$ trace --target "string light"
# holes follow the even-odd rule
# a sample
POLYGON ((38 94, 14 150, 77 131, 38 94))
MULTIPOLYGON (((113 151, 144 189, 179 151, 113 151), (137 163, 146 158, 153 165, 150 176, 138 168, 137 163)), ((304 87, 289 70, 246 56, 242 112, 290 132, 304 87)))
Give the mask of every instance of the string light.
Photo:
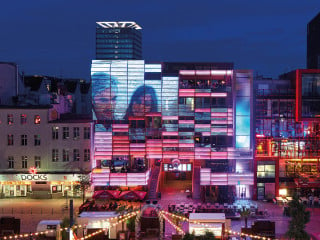
MULTIPOLYGON (((180 219, 184 221, 186 221, 190 223, 193 223, 207 227, 207 228, 211 226, 210 225, 203 223, 201 223, 197 221, 192 221, 185 217, 184 217, 162 210, 161 212, 162 216, 166 216, 163 214, 170 215, 172 217, 180 219)), ((243 233, 230 230, 225 230, 225 233, 228 233, 241 236, 247 236, 253 238, 265 240, 271 240, 271 238, 268 238, 257 235, 251 235, 243 233)))
MULTIPOLYGON (((38 232, 31 233, 27 234, 13 235, 7 236, 0 238, 6 240, 16 238, 27 238, 31 236, 35 236, 42 235, 50 233, 48 232, 53 233, 54 231, 58 231, 62 232, 63 231, 67 231, 71 228, 66 227, 64 228, 62 228, 54 230, 50 230, 38 232)), ((113 220, 117 220, 123 218, 127 220, 129 218, 125 218, 129 216, 131 217, 136 215, 140 212, 139 210, 137 211, 129 212, 129 213, 122 215, 120 215, 115 217, 111 217, 101 220, 94 221, 91 223, 96 223, 109 222, 113 220)), ((80 224, 78 225, 74 225, 72 228, 72 229, 83 228, 87 226, 87 224, 80 224)))
POLYGON ((169 221, 167 222, 177 230, 183 234, 184 236, 185 233, 180 227, 175 224, 163 214, 160 212, 160 216, 161 216, 167 221, 169 221))

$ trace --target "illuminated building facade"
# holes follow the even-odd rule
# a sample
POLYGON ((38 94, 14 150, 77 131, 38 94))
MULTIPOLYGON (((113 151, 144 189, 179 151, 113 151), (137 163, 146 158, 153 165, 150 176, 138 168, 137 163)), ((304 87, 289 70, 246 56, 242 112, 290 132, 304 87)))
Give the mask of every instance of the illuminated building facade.
POLYGON ((93 60, 91 66, 94 131, 92 147, 92 183, 96 190, 102 188, 120 186, 132 187, 139 186, 150 187, 149 177, 155 172, 159 171, 159 175, 155 179, 158 192, 164 190, 169 183, 182 179, 189 184, 194 198, 200 197, 204 198, 213 197, 220 201, 226 201, 229 196, 247 198, 251 197, 254 179, 253 175, 252 132, 252 71, 233 70, 233 64, 213 63, 147 63, 142 60, 93 60))
POLYGON ((136 22, 96 22, 96 59, 142 59, 142 39, 141 28, 136 22))
POLYGON ((256 104, 255 109, 256 131, 255 168, 257 172, 255 175, 255 197, 258 199, 273 198, 275 196, 291 196, 296 192, 306 196, 310 194, 318 194, 320 183, 319 167, 320 113, 320 70, 306 69, 308 70, 297 70, 287 74, 282 75, 280 80, 264 79, 255 79, 256 104))

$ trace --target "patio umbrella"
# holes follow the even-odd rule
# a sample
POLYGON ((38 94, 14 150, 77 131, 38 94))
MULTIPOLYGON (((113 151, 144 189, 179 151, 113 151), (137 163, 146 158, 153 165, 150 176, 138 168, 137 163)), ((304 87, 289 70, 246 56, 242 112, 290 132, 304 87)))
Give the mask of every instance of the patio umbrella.
POLYGON ((119 191, 113 190, 98 190, 100 191, 95 191, 95 192, 92 197, 94 199, 117 199, 119 194, 119 191))

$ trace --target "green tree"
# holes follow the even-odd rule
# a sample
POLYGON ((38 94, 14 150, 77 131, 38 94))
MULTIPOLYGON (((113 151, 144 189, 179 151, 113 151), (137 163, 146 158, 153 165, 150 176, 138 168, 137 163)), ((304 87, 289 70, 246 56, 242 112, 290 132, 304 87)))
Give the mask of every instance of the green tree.
POLYGON ((126 223, 127 223, 127 229, 131 232, 135 232, 135 224, 136 216, 129 218, 126 223))
POLYGON ((306 210, 306 206, 302 203, 299 202, 299 199, 297 195, 295 195, 292 201, 288 204, 289 206, 289 211, 291 218, 290 222, 289 223, 289 227, 287 232, 286 235, 289 239, 293 239, 297 240, 308 239, 310 238, 308 234, 305 230, 305 226, 310 220, 310 212, 306 210))
POLYGON ((244 207, 243 207, 241 211, 240 212, 241 219, 242 217, 245 221, 245 228, 249 227, 248 226, 248 219, 251 213, 250 209, 248 209, 244 207))
POLYGON ((218 240, 212 232, 206 231, 205 234, 200 236, 195 239, 199 240, 218 240))
POLYGON ((183 240, 194 240, 195 239, 195 235, 191 233, 190 235, 190 233, 186 233, 182 239, 183 240))
POLYGON ((86 191, 90 188, 91 184, 90 177, 88 174, 81 174, 78 176, 79 180, 79 184, 75 186, 75 189, 81 192, 82 196, 83 204, 85 200, 85 195, 86 191))

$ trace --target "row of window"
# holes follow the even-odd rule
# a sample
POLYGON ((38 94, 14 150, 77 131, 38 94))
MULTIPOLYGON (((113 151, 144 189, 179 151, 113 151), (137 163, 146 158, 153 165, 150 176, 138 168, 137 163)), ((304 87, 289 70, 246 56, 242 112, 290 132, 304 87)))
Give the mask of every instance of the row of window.
MULTIPOLYGON (((28 144, 28 140, 27 135, 23 134, 22 136, 21 134, 21 139, 20 144, 23 146, 27 146, 28 144)), ((14 135, 10 134, 8 135, 7 136, 7 145, 11 146, 14 145, 14 135)), ((40 137, 41 136, 37 134, 35 135, 34 136, 34 146, 40 146, 41 141, 40 137)))
MULTIPOLYGON (((58 162, 59 160, 59 150, 57 149, 52 149, 52 162, 58 162)), ((28 157, 26 156, 22 156, 21 159, 21 168, 26 169, 28 168, 28 157)), ((9 156, 8 159, 8 169, 14 169, 15 167, 15 161, 13 156, 9 156)), ((80 150, 78 149, 73 149, 73 161, 80 161, 80 150)), ((34 166, 39 169, 40 167, 41 169, 41 157, 39 156, 35 156, 34 159, 34 166)), ((82 159, 86 162, 89 162, 90 160, 90 149, 84 149, 84 159, 82 159)), ((69 150, 67 149, 63 149, 63 162, 68 162, 69 160, 69 150)))
MULTIPOLYGON (((27 115, 25 114, 20 114, 20 124, 25 125, 23 124, 27 124, 27 115)), ((9 125, 13 125, 14 121, 14 119, 13 114, 8 114, 7 117, 7 124, 9 125)), ((38 115, 34 115, 34 120, 33 118, 34 124, 40 124, 41 120, 40 116, 38 115)))
MULTIPOLYGON (((52 139, 59 139, 59 127, 53 127, 52 130, 52 139)), ((78 127, 74 127, 73 130, 73 139, 79 139, 80 137, 80 128, 78 127)), ((22 134, 21 136, 21 140, 20 144, 23 146, 27 146, 28 144, 28 137, 26 134, 22 134)), ((7 137, 7 145, 11 146, 14 145, 14 135, 12 134, 8 134, 7 137)), ((90 127, 84 127, 83 138, 86 139, 90 139, 90 127)), ((34 135, 34 146, 40 146, 41 140, 40 141, 40 136, 41 135, 38 134, 34 135)), ((68 139, 69 137, 69 127, 63 127, 63 139, 68 139)))
MULTIPOLYGON (((59 139, 59 127, 52 127, 52 139, 59 139)), ((69 128, 70 127, 63 127, 62 130, 63 130, 62 137, 64 139, 68 139, 70 137, 69 128)), ((78 127, 73 127, 73 139, 79 139, 80 137, 80 128, 78 127)), ((83 136, 84 139, 90 139, 90 127, 84 127, 83 136)))
MULTIPOLYGON (((8 159, 8 169, 14 169, 15 167, 15 163, 14 158, 13 156, 9 156, 8 159)), ((21 168, 25 169, 28 168, 28 157, 26 156, 22 156, 21 159, 22 160, 21 163, 21 168)), ((41 168, 41 157, 39 156, 35 156, 34 159, 34 166, 37 168, 41 168)))
MULTIPOLYGON (((62 152, 62 161, 64 162, 68 162, 70 159, 70 150, 68 149, 63 149, 62 152)), ((60 157, 59 156, 59 149, 52 149, 52 162, 58 162, 60 157)), ((80 161, 80 150, 78 149, 73 149, 73 161, 80 161)), ((84 159, 83 159, 85 162, 90 161, 90 149, 84 149, 84 159)))

